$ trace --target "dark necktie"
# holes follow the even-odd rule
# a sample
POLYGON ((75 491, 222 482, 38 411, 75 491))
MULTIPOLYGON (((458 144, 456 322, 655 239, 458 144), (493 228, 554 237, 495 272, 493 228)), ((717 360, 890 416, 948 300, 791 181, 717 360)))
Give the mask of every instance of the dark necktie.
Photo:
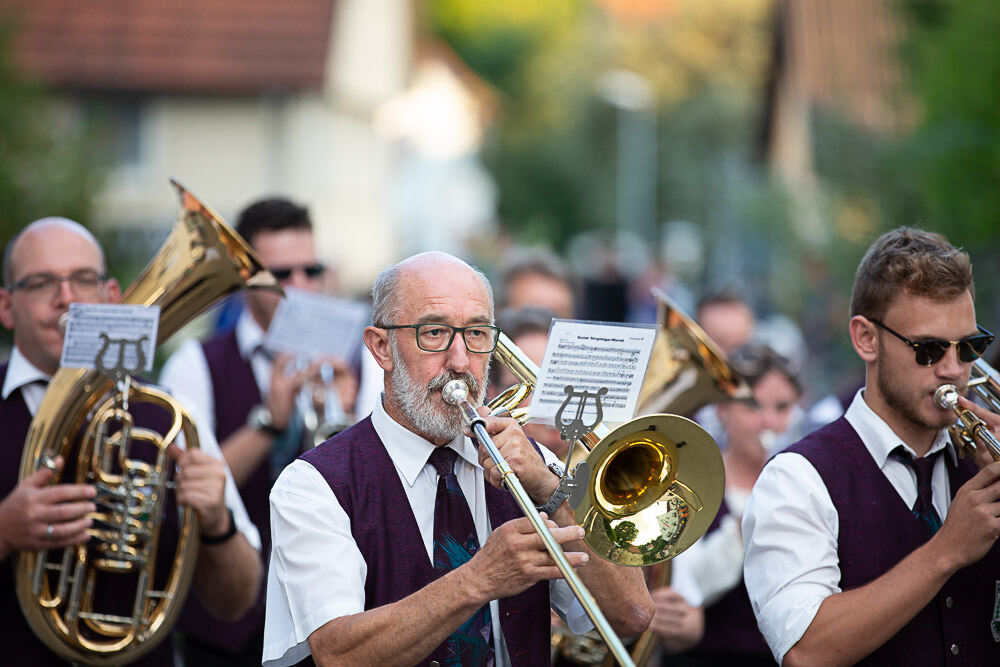
MULTIPOLYGON (((440 576, 468 561, 480 548, 473 519, 466 499, 459 485, 453 467, 458 453, 447 447, 437 447, 431 454, 428 461, 439 473, 434 515, 434 567, 436 576, 440 576)), ((442 664, 468 666, 493 665, 494 659, 491 637, 491 621, 489 605, 485 604, 447 639, 447 654, 442 664)))
POLYGON ((912 469, 916 473, 918 497, 912 508, 913 515, 924 522, 932 535, 940 528, 942 522, 932 503, 932 480, 933 470, 936 460, 943 450, 939 450, 922 458, 916 459, 907 451, 900 446, 893 450, 892 456, 912 469))

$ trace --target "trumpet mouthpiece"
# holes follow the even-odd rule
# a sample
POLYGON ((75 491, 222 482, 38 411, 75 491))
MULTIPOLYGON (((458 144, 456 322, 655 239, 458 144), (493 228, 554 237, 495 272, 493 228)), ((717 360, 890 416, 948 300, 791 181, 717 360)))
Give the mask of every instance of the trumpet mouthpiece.
POLYGON ((442 397, 445 402, 451 405, 458 405, 463 401, 467 399, 468 393, 468 387, 464 381, 455 379, 448 382, 442 389, 442 397))
POLYGON ((956 409, 958 402, 958 393, 956 387, 950 384, 946 384, 941 386, 935 391, 934 398, 935 403, 940 407, 946 409, 956 409))

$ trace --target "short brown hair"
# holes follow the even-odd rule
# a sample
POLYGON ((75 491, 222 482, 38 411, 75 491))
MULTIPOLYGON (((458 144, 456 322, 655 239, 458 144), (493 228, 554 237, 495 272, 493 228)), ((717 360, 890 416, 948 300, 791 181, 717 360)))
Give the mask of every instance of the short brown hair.
POLYGON ((974 295, 971 261, 967 253, 953 246, 943 235, 907 227, 901 227, 881 235, 867 251, 858 268, 853 285, 851 301, 851 314, 879 319, 883 316, 895 296, 902 292, 941 301, 947 301, 958 297, 967 290, 974 295))

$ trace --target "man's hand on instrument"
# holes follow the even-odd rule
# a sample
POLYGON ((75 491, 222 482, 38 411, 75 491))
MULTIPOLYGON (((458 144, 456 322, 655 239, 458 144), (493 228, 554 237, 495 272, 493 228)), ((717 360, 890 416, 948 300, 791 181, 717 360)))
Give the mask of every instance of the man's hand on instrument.
MULTIPOLYGON (((478 412, 486 418, 485 427, 502 455, 518 478, 525 490, 537 506, 546 503, 558 486, 560 480, 546 465, 541 456, 524 433, 517 421, 511 418, 489 417, 486 407, 481 407, 478 412)), ((498 488, 502 488, 501 477, 485 446, 480 445, 478 449, 479 461, 483 467, 486 480, 498 488)), ((467 428, 466 433, 471 434, 467 428)))
MULTIPOLYGON (((959 407, 970 411, 986 423, 993 435, 1000 439, 1000 416, 975 403, 964 397, 959 397, 959 407)), ((995 460, 988 449, 977 443, 975 459, 980 468, 987 466, 995 460)))
POLYGON ((38 550, 63 547, 86 542, 89 538, 88 530, 92 524, 92 519, 86 515, 96 510, 93 500, 96 494, 95 488, 88 484, 50 484, 51 479, 63 466, 62 456, 56 458, 53 468, 43 467, 19 483, 9 495, 0 502, 0 561, 16 550, 38 550))
POLYGON ((172 443, 166 452, 179 468, 176 476, 177 500, 179 504, 194 509, 199 519, 201 532, 206 535, 217 535, 225 533, 229 527, 229 515, 225 502, 225 463, 198 448, 185 450, 172 443))
POLYGON ((964 567, 982 558, 1000 536, 1000 462, 994 462, 980 470, 975 476, 959 488, 949 508, 944 522, 932 540, 944 549, 950 563, 957 568, 964 567))
POLYGON ((288 427, 294 409, 296 396, 305 381, 307 373, 303 371, 293 371, 295 358, 288 354, 280 353, 275 356, 273 366, 269 391, 266 401, 266 405, 271 415, 272 426, 282 432, 288 427))
MULTIPOLYGON (((493 531, 483 546, 469 562, 460 569, 471 575, 471 585, 476 586, 479 594, 484 601, 516 595, 539 581, 562 578, 563 574, 549 554, 540 535, 535 531, 529 519, 524 517, 506 522, 493 531)), ((583 538, 584 530, 577 526, 561 527, 541 514, 556 543, 563 545, 583 538)), ((572 567, 577 568, 587 563, 590 556, 580 552, 565 552, 566 558, 572 567)))
POLYGON ((704 632, 704 613, 701 608, 692 606, 678 593, 670 587, 662 587, 652 592, 651 596, 654 603, 654 615, 649 628, 658 635, 667 653, 674 653, 690 648, 699 642, 704 632))

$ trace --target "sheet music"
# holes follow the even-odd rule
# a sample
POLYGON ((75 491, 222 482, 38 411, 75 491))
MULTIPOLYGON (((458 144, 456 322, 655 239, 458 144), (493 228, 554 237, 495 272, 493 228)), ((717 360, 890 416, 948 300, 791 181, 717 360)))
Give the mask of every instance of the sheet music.
POLYGON ((60 362, 62 367, 96 369, 99 354, 103 365, 106 369, 121 365, 132 373, 152 372, 160 311, 159 306, 70 303, 62 353, 60 362))
MULTIPOLYGON (((608 390, 602 399, 605 422, 625 422, 632 418, 637 406, 638 397, 658 328, 654 325, 619 324, 557 319, 553 321, 539 377, 529 410, 532 420, 552 424, 556 413, 567 397, 565 390, 567 385, 572 385, 575 391, 597 392, 602 387, 608 390)), ((595 410, 592 400, 584 409, 584 417, 594 418, 595 410)))
POLYGON ((286 298, 279 303, 265 338, 265 344, 268 349, 311 359, 320 356, 338 357, 350 361, 361 345, 361 334, 369 319, 368 305, 292 288, 286 290, 286 298))

